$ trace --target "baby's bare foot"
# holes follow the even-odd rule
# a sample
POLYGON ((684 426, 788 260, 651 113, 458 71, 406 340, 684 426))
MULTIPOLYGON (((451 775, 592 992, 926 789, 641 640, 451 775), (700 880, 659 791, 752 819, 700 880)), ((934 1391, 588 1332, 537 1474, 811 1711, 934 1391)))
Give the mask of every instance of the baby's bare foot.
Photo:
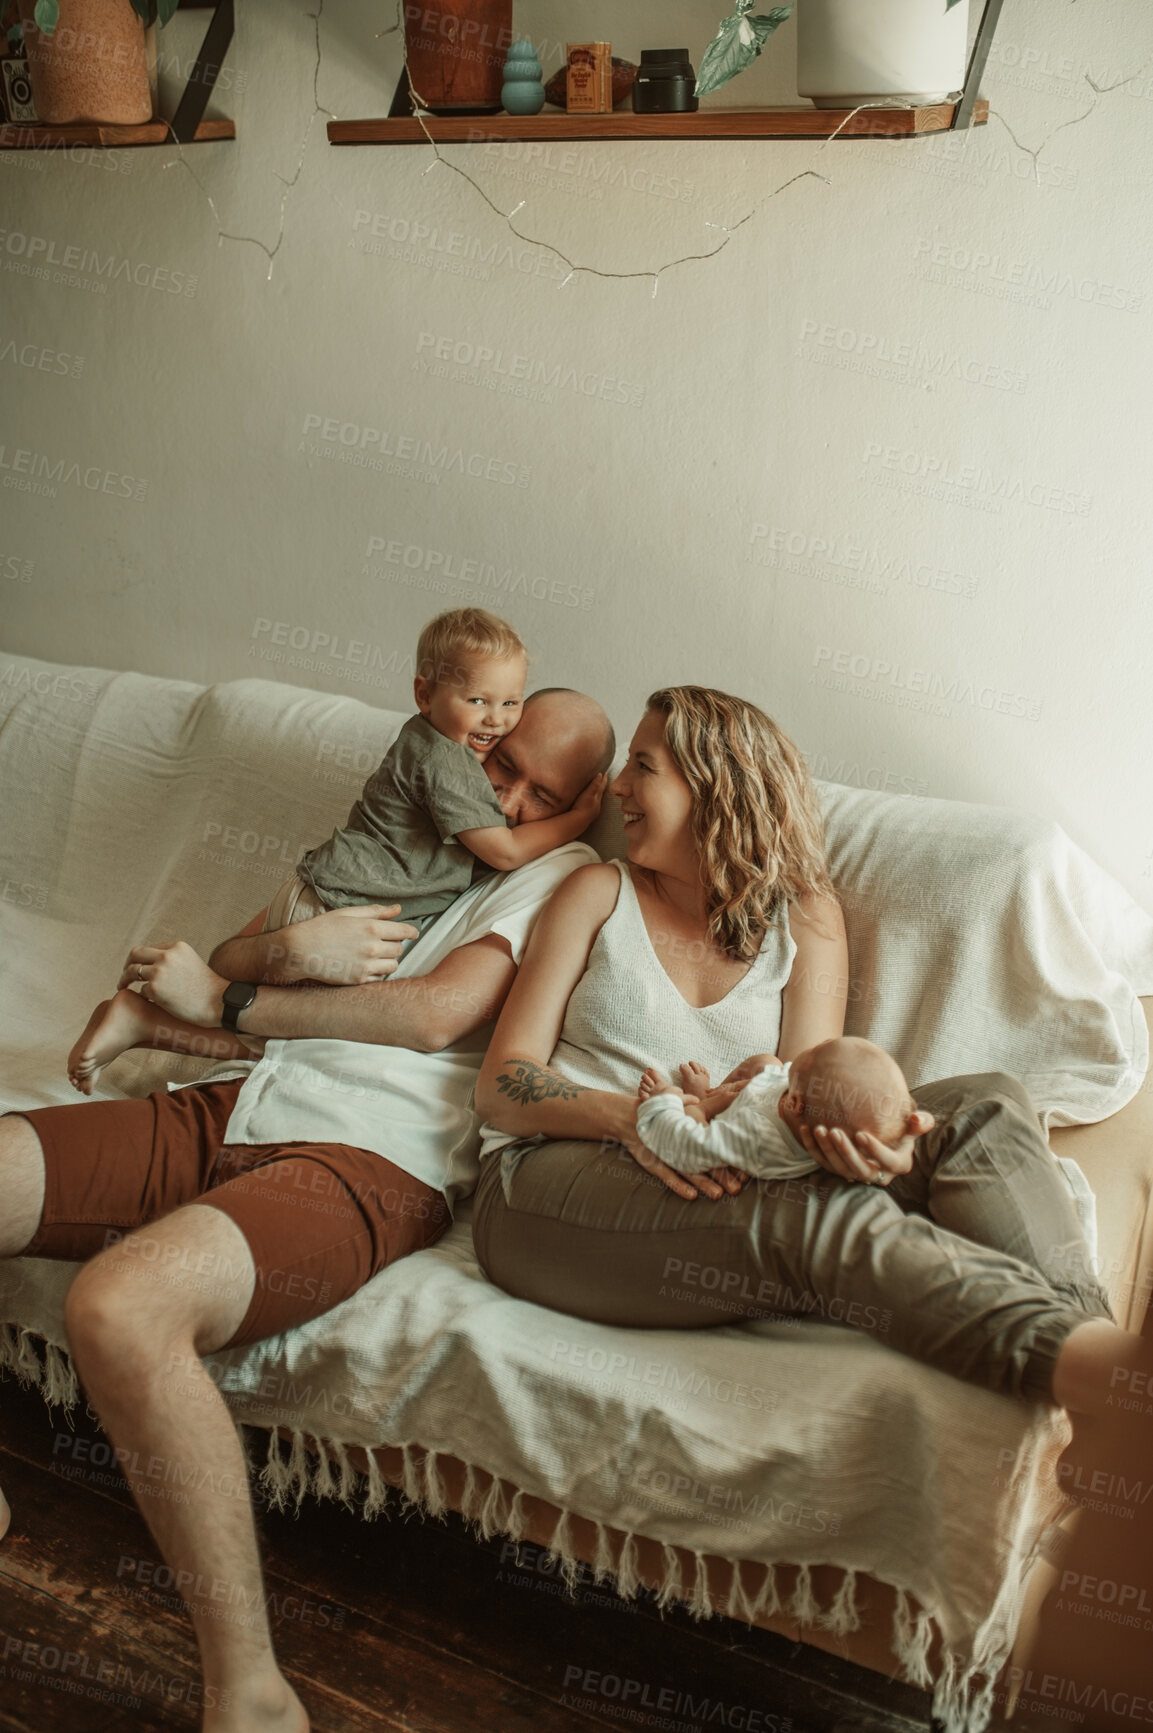
POLYGON ((655 1067, 648 1067, 642 1076, 638 1088, 638 1098, 643 1101, 655 1095, 668 1092, 674 1087, 671 1083, 663 1078, 655 1067))
POLYGON ((691 1061, 682 1064, 680 1068, 683 1088, 687 1094, 698 1097, 702 1097, 707 1094, 711 1086, 709 1072, 697 1062, 691 1061))
POLYGON ((96 1007, 79 1039, 70 1052, 67 1064, 69 1080, 80 1093, 90 1095, 98 1080, 102 1068, 125 1051, 147 1040, 153 1030, 152 1006, 129 988, 124 988, 96 1007))

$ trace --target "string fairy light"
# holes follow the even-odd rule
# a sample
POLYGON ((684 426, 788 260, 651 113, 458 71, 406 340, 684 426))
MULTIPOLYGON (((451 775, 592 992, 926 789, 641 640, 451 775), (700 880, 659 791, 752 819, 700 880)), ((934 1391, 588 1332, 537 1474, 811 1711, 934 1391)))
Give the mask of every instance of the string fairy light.
MULTIPOLYGON (((626 271, 609 270, 573 259, 556 243, 518 228, 512 220, 528 202, 522 199, 511 212, 505 212, 476 178, 459 164, 444 155, 427 122, 436 118, 426 100, 413 85, 409 75, 406 49, 405 62, 414 115, 433 153, 433 159, 422 172, 422 177, 438 165, 449 169, 469 184, 494 214, 503 221, 518 240, 550 252, 567 268, 567 274, 558 287, 563 288, 578 274, 616 281, 653 280, 652 299, 656 296, 660 275, 679 266, 704 261, 717 256, 728 244, 733 231, 720 224, 706 224, 710 227, 724 228, 724 238, 717 246, 706 251, 680 255, 658 266, 626 271)), ((798 181, 811 177, 829 185, 830 178, 812 169, 806 169, 786 179, 734 226, 739 227, 762 207, 798 181)))
MULTIPOLYGON (((656 299, 661 276, 671 270, 717 257, 741 228, 762 212, 765 206, 799 181, 811 178, 831 187, 832 177, 810 167, 789 176, 733 223, 706 219, 703 226, 722 234, 716 247, 677 256, 655 267, 624 271, 610 270, 571 258, 555 241, 526 233, 512 221, 528 203, 524 198, 506 213, 472 174, 443 154, 427 123, 437 117, 412 84, 404 42, 404 67, 412 98, 413 114, 433 154, 421 177, 438 167, 445 167, 466 182, 518 240, 550 252, 568 271, 557 287, 564 289, 578 274, 611 281, 649 280, 652 284, 651 299, 656 299)), ((283 187, 276 238, 271 246, 258 236, 224 230, 214 198, 188 160, 182 142, 171 136, 178 156, 163 163, 164 168, 183 167, 203 194, 217 225, 217 248, 227 241, 257 247, 268 259, 267 281, 272 279, 274 262, 286 237, 288 203, 301 177, 317 115, 330 119, 338 118, 319 102, 319 81, 322 56, 320 30, 326 0, 317 0, 317 10, 305 14, 314 24, 313 102, 291 177, 276 175, 283 187)), ((1082 76, 1093 93, 1089 107, 1080 115, 1059 123, 1035 148, 1023 144, 1001 112, 990 106, 989 118, 999 121, 1016 147, 1033 160, 1035 177, 1041 155, 1058 132, 1091 118, 1101 97, 1124 87, 1144 72, 1146 63, 1135 72, 1106 85, 1098 85, 1087 73, 1082 76)), ((832 133, 822 140, 817 154, 831 146, 863 110, 907 107, 894 98, 881 98, 855 106, 832 133)), ((376 41, 400 32, 403 40, 402 0, 397 0, 395 22, 374 34, 376 41)))
POLYGON ((328 119, 337 118, 320 104, 318 95, 321 60, 320 26, 326 0, 318 0, 317 11, 304 14, 313 21, 315 54, 313 73, 313 107, 306 124, 294 172, 289 179, 276 174, 284 189, 281 197, 278 229, 275 241, 271 247, 257 236, 226 231, 221 225, 221 218, 213 197, 187 159, 183 144, 174 136, 169 122, 169 132, 178 152, 177 158, 166 161, 162 168, 183 167, 192 178, 205 198, 217 224, 217 249, 226 241, 256 246, 268 259, 267 281, 272 279, 274 262, 285 238, 287 222, 287 205, 302 172, 314 124, 318 113, 328 119))
POLYGON ((1089 106, 1082 114, 1061 122, 1048 133, 1038 146, 1034 148, 1025 145, 999 111, 990 106, 989 119, 996 119, 1008 134, 1014 145, 1033 160, 1034 178, 1039 183, 1039 159, 1043 151, 1059 132, 1088 120, 1096 110, 1101 97, 1117 90, 1141 76, 1151 63, 1147 60, 1137 71, 1106 85, 1099 85, 1087 72, 1083 74, 1083 79, 1093 93, 1089 106))
MULTIPOLYGON (((713 259, 726 248, 734 234, 769 203, 799 181, 811 178, 832 186, 832 177, 813 168, 804 169, 784 180, 733 224, 706 221, 705 227, 720 230, 724 238, 710 250, 680 255, 653 268, 625 271, 609 270, 573 259, 555 242, 519 229, 512 220, 527 203, 522 199, 511 212, 504 212, 478 180, 462 166, 444 155, 427 122, 437 117, 411 80, 406 41, 404 45, 404 72, 412 102, 413 114, 434 156, 423 172, 421 177, 440 164, 466 181, 495 215, 504 221, 516 239, 552 253, 568 270, 558 288, 563 288, 578 274, 614 281, 652 280, 651 300, 656 298, 661 275, 678 267, 713 259)), ((888 96, 856 105, 817 149, 823 151, 840 136, 858 115, 866 110, 904 108, 908 105, 888 96)), ((397 0, 397 21, 378 35, 378 39, 401 29, 401 0, 397 0)))

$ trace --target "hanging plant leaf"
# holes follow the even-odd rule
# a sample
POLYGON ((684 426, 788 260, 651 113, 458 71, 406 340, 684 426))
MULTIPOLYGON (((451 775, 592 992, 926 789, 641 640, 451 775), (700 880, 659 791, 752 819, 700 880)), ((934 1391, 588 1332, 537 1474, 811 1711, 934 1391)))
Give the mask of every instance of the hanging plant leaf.
POLYGON ((959 3, 959 0, 946 0, 946 10, 951 9, 955 4, 959 3))
POLYGON ((715 37, 702 56, 696 88, 698 96, 713 92, 746 68, 760 55, 768 38, 791 14, 792 4, 774 7, 766 14, 749 15, 756 0, 738 0, 736 11, 723 21, 715 37))
MULTIPOLYGON (((158 18, 161 25, 166 25, 175 13, 179 4, 179 0, 158 0, 158 18)), ((949 0, 949 4, 956 3, 956 0, 949 0)))
POLYGON ((50 34, 55 30, 59 17, 59 9, 58 0, 36 0, 34 11, 34 18, 38 29, 45 34, 50 34))

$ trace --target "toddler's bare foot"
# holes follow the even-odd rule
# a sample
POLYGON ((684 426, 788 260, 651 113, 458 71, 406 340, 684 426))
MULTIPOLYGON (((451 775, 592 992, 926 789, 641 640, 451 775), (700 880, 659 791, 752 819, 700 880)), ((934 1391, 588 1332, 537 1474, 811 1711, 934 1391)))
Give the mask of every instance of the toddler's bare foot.
POLYGON ((700 1098, 707 1094, 711 1086, 709 1072, 697 1062, 690 1061, 682 1064, 680 1068, 682 1084, 686 1094, 700 1098))
POLYGON ((124 988, 96 1007, 79 1039, 70 1052, 67 1064, 69 1080, 80 1093, 90 1095, 97 1082, 102 1068, 125 1051, 139 1044, 149 1044, 154 1021, 154 1007, 129 988, 124 988))

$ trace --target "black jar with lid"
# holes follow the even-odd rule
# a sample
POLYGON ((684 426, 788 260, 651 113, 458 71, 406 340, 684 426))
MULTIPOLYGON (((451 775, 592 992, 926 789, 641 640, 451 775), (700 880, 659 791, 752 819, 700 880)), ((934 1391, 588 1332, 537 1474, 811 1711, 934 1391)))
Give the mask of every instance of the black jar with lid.
POLYGON ((643 50, 632 92, 633 110, 638 113, 662 113, 697 112, 699 104, 696 94, 696 76, 686 48, 643 50))

